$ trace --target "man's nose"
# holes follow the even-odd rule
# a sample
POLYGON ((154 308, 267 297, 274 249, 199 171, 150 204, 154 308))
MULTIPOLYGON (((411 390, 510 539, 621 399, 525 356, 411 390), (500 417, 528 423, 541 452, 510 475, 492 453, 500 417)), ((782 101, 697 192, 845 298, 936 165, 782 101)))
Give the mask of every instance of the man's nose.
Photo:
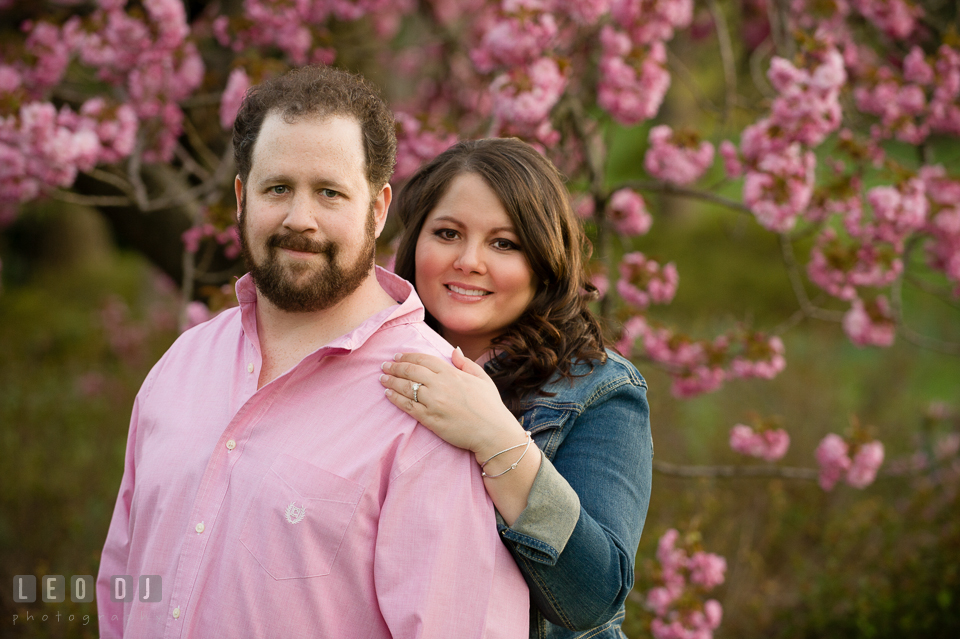
POLYGON ((290 201, 290 205, 283 223, 284 227, 298 233, 303 233, 318 230, 317 221, 317 212, 318 204, 307 194, 303 194, 297 193, 290 201))

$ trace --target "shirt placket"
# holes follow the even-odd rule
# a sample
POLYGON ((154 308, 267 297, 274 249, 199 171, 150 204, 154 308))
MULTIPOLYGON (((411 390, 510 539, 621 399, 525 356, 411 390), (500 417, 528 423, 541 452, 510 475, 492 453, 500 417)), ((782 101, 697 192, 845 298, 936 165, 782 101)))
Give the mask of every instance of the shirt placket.
POLYGON ((243 380, 238 386, 240 393, 234 405, 241 404, 217 443, 207 465, 192 508, 190 522, 183 538, 177 571, 171 594, 164 636, 169 638, 182 637, 189 603, 196 600, 195 587, 211 530, 215 526, 229 483, 230 475, 242 456, 245 444, 251 432, 285 385, 287 379, 280 379, 257 391, 259 373, 262 363, 258 352, 248 343, 244 349, 246 356, 241 364, 243 380))

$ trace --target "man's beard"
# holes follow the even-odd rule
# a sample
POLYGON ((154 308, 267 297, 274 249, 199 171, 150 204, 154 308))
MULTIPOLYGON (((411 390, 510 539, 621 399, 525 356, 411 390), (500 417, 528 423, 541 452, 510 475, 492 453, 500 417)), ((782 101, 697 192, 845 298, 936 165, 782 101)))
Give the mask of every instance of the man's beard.
POLYGON ((265 247, 267 254, 263 262, 257 263, 252 253, 246 226, 246 198, 244 193, 239 224, 242 255, 259 292, 277 308, 289 312, 310 312, 324 310, 334 306, 359 288, 368 276, 375 259, 375 235, 376 225, 372 202, 368 214, 365 232, 365 241, 356 259, 352 264, 341 265, 337 259, 341 246, 330 240, 320 242, 294 232, 275 233, 267 239, 265 247), (281 248, 315 253, 324 255, 326 264, 306 263, 281 264, 278 253, 281 248), (312 271, 307 277, 301 277, 308 269, 312 271))

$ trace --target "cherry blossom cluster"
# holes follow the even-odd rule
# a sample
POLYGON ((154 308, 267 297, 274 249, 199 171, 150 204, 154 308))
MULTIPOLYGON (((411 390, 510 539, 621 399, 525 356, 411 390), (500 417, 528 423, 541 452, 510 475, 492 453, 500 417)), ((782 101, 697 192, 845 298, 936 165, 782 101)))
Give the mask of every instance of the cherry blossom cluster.
POLYGON ((704 551, 693 534, 682 538, 677 530, 671 528, 659 539, 657 553, 657 568, 654 572, 656 585, 647 592, 645 599, 646 607, 654 616, 649 627, 655 639, 710 639, 714 630, 719 626, 722 618, 722 606, 717 600, 705 598, 709 592, 724 582, 727 567, 725 559, 718 555, 704 551))
POLYGON ((211 222, 207 222, 192 227, 182 234, 182 240, 187 251, 191 253, 197 252, 203 239, 208 237, 212 238, 219 244, 224 246, 224 254, 229 260, 239 257, 241 251, 238 225, 234 224, 223 230, 218 230, 211 222))
MULTIPOLYGON (((490 86, 494 119, 492 130, 499 134, 518 135, 547 146, 554 146, 560 140, 550 121, 550 114, 570 85, 569 58, 581 55, 583 37, 594 38, 599 26, 601 51, 598 67, 597 103, 620 122, 631 125, 655 116, 670 84, 670 76, 666 69, 666 42, 673 37, 675 29, 690 25, 693 0, 503 0, 476 12, 474 44, 469 55, 477 71, 493 76, 490 86)), ((448 12, 435 6, 435 11, 448 12)))
POLYGON ((756 377, 771 379, 786 367, 784 344, 779 337, 742 329, 718 336, 712 340, 694 339, 664 327, 653 326, 641 316, 634 316, 625 321, 616 348, 621 353, 629 357, 637 340, 641 338, 646 356, 664 366, 673 379, 671 391, 674 396, 684 398, 718 390, 726 380, 756 377))
MULTIPOLYGON (((646 234, 652 225, 653 220, 647 209, 642 196, 631 189, 625 188, 614 192, 609 199, 607 209, 607 218, 618 233, 625 236, 636 236, 646 234)), ((675 268, 671 271, 675 274, 675 268)))
POLYGON ((816 449, 816 458, 820 466, 819 484, 825 491, 829 491, 842 479, 855 488, 864 488, 874 481, 884 458, 884 446, 879 440, 861 441, 849 441, 831 432, 823 438, 816 449))
POLYGON ((143 156, 144 161, 169 160, 184 117, 177 103, 195 91, 203 76, 203 64, 194 44, 186 38, 189 32, 181 0, 144 0, 142 13, 128 13, 122 0, 101 0, 95 10, 85 17, 71 16, 60 26, 47 22, 26 22, 21 26, 28 35, 25 46, 28 57, 0 62, 0 154, 4 159, 0 182, 0 209, 31 199, 53 186, 71 186, 77 172, 123 159, 134 151, 139 128, 147 132, 143 156), (67 106, 57 109, 46 100, 48 91, 62 80, 72 59, 97 70, 98 79, 124 92, 128 101, 119 104, 98 96, 87 101, 76 111, 67 106))
POLYGON ((422 163, 431 159, 453 145, 457 140, 456 135, 449 133, 443 134, 426 128, 422 121, 407 113, 400 111, 394 113, 397 125, 397 162, 394 176, 394 180, 404 180, 413 174, 422 163))
POLYGON ((860 347, 868 345, 886 347, 892 345, 895 336, 896 326, 887 298, 881 294, 873 299, 865 301, 859 298, 854 299, 848 312, 843 317, 843 329, 853 343, 860 347))
POLYGON ((858 109, 878 117, 880 122, 872 128, 872 135, 877 139, 895 138, 911 144, 921 144, 933 133, 960 135, 960 49, 941 43, 934 56, 927 56, 922 48, 915 45, 903 59, 900 68, 887 64, 865 66, 863 73, 864 80, 853 90, 858 109))
POLYGON ((701 141, 695 132, 681 131, 673 131, 668 125, 659 125, 651 128, 648 139, 650 145, 645 155, 644 165, 648 173, 658 179, 677 185, 687 185, 699 179, 712 163, 714 156, 714 147, 709 141, 701 141))
POLYGON ((777 233, 793 229, 797 219, 811 203, 815 177, 816 159, 811 148, 817 146, 831 133, 839 128, 842 115, 839 94, 847 78, 842 55, 828 37, 813 43, 802 52, 800 65, 776 56, 771 62, 768 77, 777 94, 772 104, 770 115, 745 129, 741 135, 740 158, 731 142, 722 144, 720 150, 728 176, 735 177, 745 174, 743 192, 744 203, 751 209, 762 226, 777 233))
POLYGON ((790 444, 789 434, 784 429, 764 428, 755 429, 743 424, 737 424, 730 430, 729 444, 731 449, 742 454, 763 459, 767 461, 775 461, 781 459, 786 453, 790 444))
POLYGON ((662 40, 646 44, 634 44, 628 35, 606 25, 601 32, 602 57, 599 65, 600 81, 597 90, 597 103, 611 114, 614 119, 623 125, 632 125, 653 118, 657 113, 670 84, 670 76, 666 68, 666 48, 662 40))
POLYGON ((949 178, 943 165, 921 167, 919 175, 924 182, 930 206, 925 232, 934 239, 929 248, 930 263, 931 267, 940 270, 956 284, 955 294, 960 295, 960 180, 949 178))
POLYGON ((220 45, 239 52, 249 49, 275 47, 284 53, 292 65, 319 64, 332 64, 337 52, 329 46, 330 34, 326 25, 331 20, 348 22, 370 17, 377 32, 384 37, 393 35, 399 26, 399 18, 415 9, 413 0, 326 0, 319 2, 280 0, 244 0, 242 15, 232 18, 220 15, 212 23, 212 30, 220 45))
POLYGON ((610 0, 611 16, 616 27, 606 25, 601 32, 602 57, 599 66, 600 78, 597 89, 597 103, 611 114, 614 119, 623 124, 635 124, 655 116, 670 85, 670 76, 666 69, 666 42, 673 38, 675 29, 687 27, 692 20, 693 0, 610 0))
POLYGON ((616 290, 625 302, 639 309, 646 309, 651 303, 666 304, 672 301, 677 289, 679 278, 675 265, 671 262, 663 266, 639 252, 632 252, 623 256, 619 266, 620 278, 617 283, 616 290))

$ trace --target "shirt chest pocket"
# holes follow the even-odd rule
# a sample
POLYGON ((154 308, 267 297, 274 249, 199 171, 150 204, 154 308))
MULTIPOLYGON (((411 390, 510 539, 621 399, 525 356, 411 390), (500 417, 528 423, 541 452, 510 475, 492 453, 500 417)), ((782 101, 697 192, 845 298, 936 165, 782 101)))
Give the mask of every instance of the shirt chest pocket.
POLYGON ((246 517, 240 536, 240 541, 267 573, 276 579, 292 579, 323 576, 329 574, 336 559, 345 534, 363 493, 362 486, 289 455, 281 454, 264 477, 246 517))

